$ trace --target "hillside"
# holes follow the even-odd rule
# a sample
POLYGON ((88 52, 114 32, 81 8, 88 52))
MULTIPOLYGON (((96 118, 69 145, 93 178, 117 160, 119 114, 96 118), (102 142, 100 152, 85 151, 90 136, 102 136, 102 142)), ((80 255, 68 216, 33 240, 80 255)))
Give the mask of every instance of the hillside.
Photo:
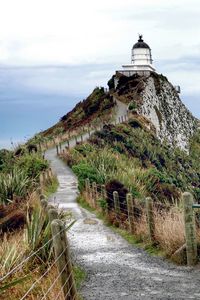
POLYGON ((157 136, 160 141, 169 143, 171 146, 180 148, 188 151, 189 147, 189 141, 198 127, 198 121, 191 113, 182 102, 176 90, 165 76, 154 73, 147 77, 141 76, 136 74, 130 77, 117 73, 108 81, 109 91, 107 91, 103 88, 95 88, 93 92, 84 100, 78 103, 73 110, 62 116, 59 122, 47 130, 42 133, 46 137, 51 137, 61 133, 87 125, 95 124, 108 123, 116 111, 112 109, 115 107, 117 101, 126 104, 129 117, 133 116, 138 119, 149 129, 157 136))
MULTIPOLYGON (((172 202, 180 197, 180 193, 185 190, 192 191, 198 200, 200 193, 200 167, 198 159, 200 146, 200 140, 198 126, 198 121, 189 111, 181 101, 179 95, 165 76, 153 73, 148 77, 140 76, 136 74, 129 78, 118 73, 108 81, 109 91, 105 92, 105 88, 96 88, 89 97, 76 105, 73 110, 62 117, 59 123, 55 125, 53 132, 51 127, 43 134, 56 134, 60 125, 63 132, 74 129, 98 120, 99 123, 104 123, 102 131, 96 131, 85 145, 75 147, 75 152, 79 154, 81 162, 88 159, 98 182, 104 184, 109 180, 117 179, 128 188, 132 188, 133 194, 140 198, 150 196, 159 201, 167 201, 172 202), (112 120, 102 118, 110 113, 118 119, 120 107, 120 103, 127 105, 128 121, 118 125, 112 120), (104 168, 105 174, 96 168, 99 162, 99 168, 104 168), (91 165, 90 156, 95 158, 91 165), (104 167, 104 162, 108 159, 108 163, 104 167), (122 177, 123 170, 127 171, 122 177), (100 174, 100 178, 96 174, 100 174)), ((73 155, 73 151, 69 160, 76 164, 77 154, 73 155)), ((84 171, 84 166, 80 165, 80 172, 84 171)))
POLYGON ((103 87, 96 87, 93 91, 87 98, 80 102, 76 104, 76 106, 72 110, 61 117, 59 122, 52 127, 43 132, 43 136, 49 136, 64 132, 68 130, 75 129, 84 125, 89 124, 98 120, 102 122, 104 115, 108 114, 115 105, 112 94, 106 92, 103 87))

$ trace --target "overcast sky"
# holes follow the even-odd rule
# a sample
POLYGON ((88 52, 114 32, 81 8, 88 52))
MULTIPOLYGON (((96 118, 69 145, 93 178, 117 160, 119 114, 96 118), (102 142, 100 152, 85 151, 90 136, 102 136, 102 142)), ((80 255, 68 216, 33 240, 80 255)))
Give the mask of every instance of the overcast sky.
POLYGON ((43 105, 55 105, 53 94, 57 99, 57 103, 60 108, 52 117, 52 122, 57 118, 61 111, 65 112, 72 107, 79 97, 84 97, 97 85, 105 85, 117 68, 121 68, 121 64, 130 63, 130 53, 132 45, 137 41, 138 33, 142 33, 146 42, 150 45, 157 72, 166 75, 173 84, 180 84, 182 92, 182 99, 194 114, 200 118, 200 70, 199 66, 200 58, 200 0, 170 0, 166 1, 156 0, 83 0, 0 0, 0 105, 10 105, 14 102, 18 102, 19 106, 26 102, 42 101, 43 105), (30 97, 34 94, 39 97, 30 97), (42 100, 40 95, 45 95, 42 100), (9 90, 9 95, 5 92, 9 90), (47 95, 52 95, 49 99, 47 95))

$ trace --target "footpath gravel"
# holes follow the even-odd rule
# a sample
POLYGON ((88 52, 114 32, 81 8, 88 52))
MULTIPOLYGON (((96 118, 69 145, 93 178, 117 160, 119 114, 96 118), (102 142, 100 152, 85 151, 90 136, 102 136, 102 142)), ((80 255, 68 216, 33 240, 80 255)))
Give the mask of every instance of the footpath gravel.
POLYGON ((87 273, 87 277, 80 291, 84 299, 89 300, 116 300, 121 299, 140 300, 156 300, 161 299, 165 300, 200 299, 200 272, 199 268, 178 267, 160 258, 150 256, 144 251, 127 243, 124 239, 103 224, 101 220, 97 219, 95 215, 79 207, 76 201, 78 191, 77 186, 77 178, 67 166, 62 161, 57 158, 55 148, 47 151, 46 158, 50 160, 53 171, 57 174, 59 183, 58 191, 54 194, 50 200, 60 204, 59 206, 71 211, 74 217, 77 221, 71 229, 68 235, 71 249, 75 260, 87 273))

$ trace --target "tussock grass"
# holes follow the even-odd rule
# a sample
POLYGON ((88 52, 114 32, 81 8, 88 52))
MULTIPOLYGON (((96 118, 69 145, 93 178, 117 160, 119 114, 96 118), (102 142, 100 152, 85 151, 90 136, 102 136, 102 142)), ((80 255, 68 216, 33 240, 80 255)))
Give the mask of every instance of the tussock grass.
POLYGON ((183 218, 183 213, 180 211, 172 208, 168 211, 159 213, 158 211, 154 211, 155 229, 155 237, 156 241, 158 241, 160 247, 165 250, 166 253, 169 257, 185 243, 184 223, 183 218))

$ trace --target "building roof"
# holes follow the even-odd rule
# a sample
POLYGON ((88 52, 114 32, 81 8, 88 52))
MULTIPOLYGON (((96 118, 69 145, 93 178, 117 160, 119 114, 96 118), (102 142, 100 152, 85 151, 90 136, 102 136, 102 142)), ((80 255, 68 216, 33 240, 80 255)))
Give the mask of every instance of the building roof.
POLYGON ((134 44, 132 49, 141 48, 145 48, 150 49, 150 47, 144 42, 143 37, 144 36, 140 35, 139 36, 138 42, 134 44))

